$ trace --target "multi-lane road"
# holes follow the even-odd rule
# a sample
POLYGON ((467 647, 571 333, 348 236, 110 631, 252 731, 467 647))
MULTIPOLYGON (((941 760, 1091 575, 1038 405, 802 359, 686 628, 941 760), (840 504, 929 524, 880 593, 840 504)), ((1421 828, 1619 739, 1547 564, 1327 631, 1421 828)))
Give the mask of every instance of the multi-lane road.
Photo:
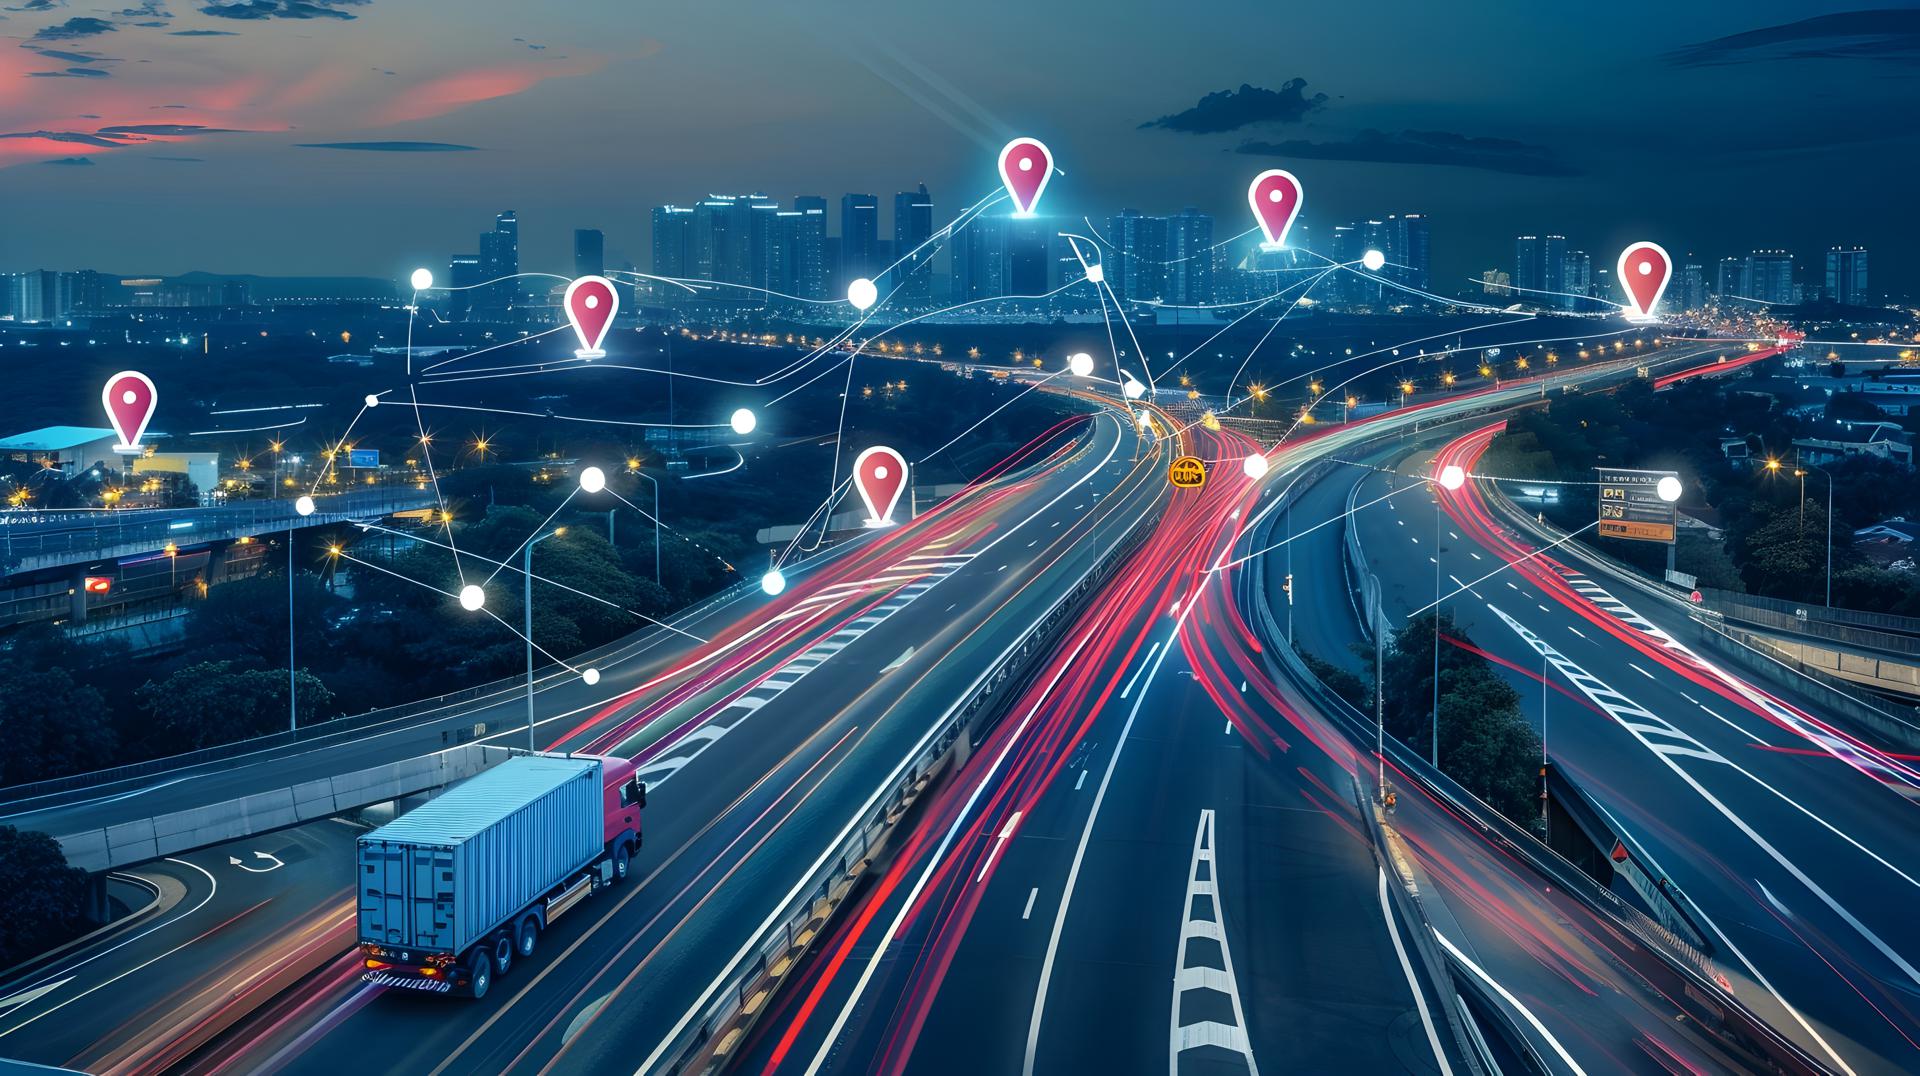
MULTIPOLYGON (((886 810, 903 770, 1018 639, 1098 573, 1104 580, 923 797, 739 1042, 727 1043, 739 1071, 841 1071, 1469 1071, 1473 1027, 1448 976, 1467 976, 1517 1041, 1553 1072, 1738 1068, 1738 1062, 1625 960, 1618 927, 1406 778, 1398 815, 1375 813, 1371 759, 1267 649, 1287 639, 1344 665, 1361 637, 1346 590, 1342 519, 1357 481, 1363 510, 1353 519, 1396 618, 1431 601, 1433 526, 1461 629, 1520 682, 1547 670, 1549 741, 1556 763, 1627 827, 1711 918, 1713 965, 1736 995, 1836 1071, 1913 1069, 1914 931, 1902 920, 1915 842, 1901 761, 1846 740, 1800 705, 1727 678, 1659 630, 1676 612, 1584 570, 1529 553, 1469 486, 1436 517, 1426 482, 1436 452, 1473 467, 1475 415, 1548 394, 1537 380, 1483 387, 1348 425, 1305 426, 1274 451, 1159 410, 1143 430, 1122 406, 1104 405, 1024 449, 1005 470, 906 524, 816 556, 777 598, 742 589, 595 658, 600 683, 549 675, 536 693, 538 747, 638 757, 652 790, 636 877, 564 918, 482 1004, 378 989, 364 982, 352 946, 351 821, 316 823, 128 870, 159 902, 138 921, 0 982, 0 1055, 102 1071, 653 1072, 673 1060, 763 935, 857 827, 886 810), (1182 451, 1209 461, 1204 489, 1170 490, 1165 468, 1182 451), (1305 468, 1333 458, 1361 464, 1297 484, 1305 468), (1400 878, 1414 882, 1424 914, 1408 913, 1400 878)), ((12 805, 6 823, 71 833, 438 750, 460 728, 503 746, 526 743, 525 697, 506 687, 333 737, 12 805)), ((1551 388, 1631 375, 1631 361, 1556 373, 1551 388)), ((1699 348, 1658 353, 1679 368, 1699 348)))

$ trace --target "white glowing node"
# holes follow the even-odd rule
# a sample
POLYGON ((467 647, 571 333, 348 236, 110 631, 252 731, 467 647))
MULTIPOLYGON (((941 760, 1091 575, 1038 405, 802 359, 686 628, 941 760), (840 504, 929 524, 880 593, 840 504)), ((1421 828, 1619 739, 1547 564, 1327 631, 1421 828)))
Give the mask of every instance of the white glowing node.
POLYGON ((1668 475, 1659 479, 1656 485, 1656 491, 1661 500, 1671 503, 1676 501, 1680 498, 1682 491, 1682 485, 1678 478, 1668 475))
POLYGON ((1143 410, 1138 413, 1136 417, 1136 422, 1139 427, 1143 429, 1148 428, 1151 422, 1151 414, 1143 410))
POLYGON ((433 276, 430 270, 426 268, 417 268, 411 272, 410 282, 413 289, 417 291, 430 289, 433 285, 433 276))
POLYGON ((750 433, 756 428, 757 422, 756 415, 748 408, 738 408, 730 415, 730 426, 734 433, 742 435, 750 433))
POLYGON ((1087 267, 1086 276, 1089 282, 1098 283, 1104 281, 1104 267, 1100 264, 1095 264, 1087 267))
POLYGON ((1438 481, 1441 486, 1450 491, 1458 490, 1465 484, 1466 474, 1460 466, 1449 464, 1441 470, 1438 481))
POLYGON ((1130 377, 1123 385, 1123 393, 1129 399, 1137 399, 1145 393, 1145 386, 1138 381, 1130 377))
POLYGON ((369 408, 377 407, 380 403, 378 395, 373 394, 367 394, 364 398, 364 405, 369 408))
POLYGON ((1251 479, 1259 479, 1265 476, 1269 469, 1269 462, 1263 454, 1255 453, 1246 457, 1243 462, 1243 472, 1251 479))
POLYGON ((865 278, 860 278, 853 281, 848 288, 848 301, 858 310, 863 311, 874 305, 878 297, 877 288, 872 280, 865 278))
POLYGON ((606 477, 604 471, 596 466, 589 466, 580 473, 579 480, 580 489, 587 493, 598 493, 606 487, 606 477))
POLYGON ((766 594, 774 596, 783 592, 786 586, 786 581, 782 572, 776 568, 770 570, 764 574, 761 580, 761 587, 766 594))
POLYGON ((1088 353, 1080 352, 1069 356, 1069 370, 1074 376, 1085 377, 1093 373, 1094 363, 1092 356, 1088 353))
POLYGON ((302 495, 296 500, 295 505, 296 512, 302 516, 311 515, 315 510, 316 506, 312 497, 308 495, 302 495))
POLYGON ((600 679, 600 673, 598 669, 594 668, 587 668, 582 672, 581 677, 584 683, 590 686, 596 685, 600 679))
POLYGON ((462 607, 469 611, 477 611, 483 607, 485 600, 485 593, 479 585, 469 584, 462 588, 459 594, 459 601, 462 607))
POLYGON ((1362 261, 1363 267, 1370 271, 1378 271, 1384 267, 1386 259, 1384 253, 1378 250, 1368 250, 1363 254, 1362 261))

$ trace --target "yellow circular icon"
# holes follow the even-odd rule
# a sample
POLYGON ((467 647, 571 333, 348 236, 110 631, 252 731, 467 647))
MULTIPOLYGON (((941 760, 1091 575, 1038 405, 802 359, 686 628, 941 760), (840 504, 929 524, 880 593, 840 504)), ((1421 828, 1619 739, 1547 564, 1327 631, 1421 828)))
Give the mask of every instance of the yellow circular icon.
POLYGON ((1205 463, 1196 456, 1184 456, 1177 459, 1170 465, 1168 474, 1171 484, 1179 488, 1198 488, 1204 485, 1207 477, 1205 463))

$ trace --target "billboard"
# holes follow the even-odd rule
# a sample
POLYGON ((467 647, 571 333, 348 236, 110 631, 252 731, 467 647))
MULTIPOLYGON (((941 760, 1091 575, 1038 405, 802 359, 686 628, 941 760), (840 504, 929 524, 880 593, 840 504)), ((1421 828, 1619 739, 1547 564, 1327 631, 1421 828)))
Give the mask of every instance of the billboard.
POLYGON ((380 465, 379 450, 354 448, 348 452, 347 466, 353 468, 378 468, 380 465))
POLYGON ((1599 489, 1598 514, 1598 532, 1600 536, 1672 544, 1676 538, 1676 504, 1662 499, 1657 491, 1658 483, 1665 478, 1677 478, 1677 472, 1620 469, 1616 468, 1595 468, 1599 489))

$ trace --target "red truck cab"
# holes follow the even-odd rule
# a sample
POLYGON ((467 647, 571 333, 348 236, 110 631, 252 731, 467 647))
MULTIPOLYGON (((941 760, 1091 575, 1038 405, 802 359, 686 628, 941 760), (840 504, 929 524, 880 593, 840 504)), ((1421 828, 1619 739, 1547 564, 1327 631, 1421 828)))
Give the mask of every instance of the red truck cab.
POLYGON ((601 764, 604 786, 604 842, 615 880, 624 882, 628 875, 631 857, 642 845, 640 814, 646 803, 646 787, 636 777, 637 766, 632 760, 609 756, 577 756, 597 758, 601 764))

